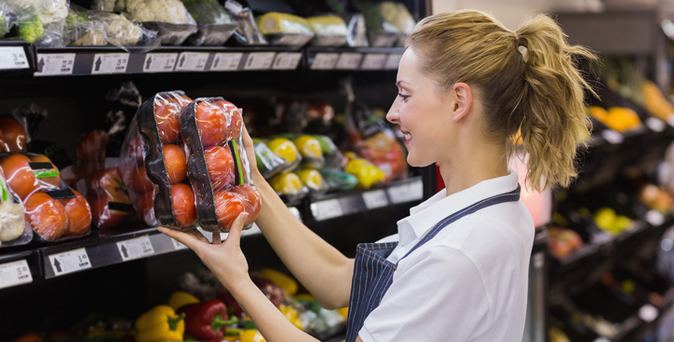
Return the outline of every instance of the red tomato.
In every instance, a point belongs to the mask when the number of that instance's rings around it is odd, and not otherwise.
[[[164,163],[170,183],[174,184],[182,182],[186,176],[186,167],[187,169],[186,157],[183,149],[177,145],[171,144],[165,144],[163,147],[163,153]]]
[[[5,176],[11,189],[23,200],[32,192],[38,188],[38,183],[36,178],[29,165],[29,158],[21,154],[13,154],[3,159],[0,163],[0,166],[3,170]]]
[[[227,231],[229,230],[233,222],[238,216],[241,213],[245,211],[245,206],[241,197],[241,196],[236,193],[225,191],[220,191],[215,193],[214,197],[216,217],[219,225]]]
[[[20,152],[25,150],[27,134],[25,129],[16,119],[9,117],[0,118],[0,152]]]
[[[204,151],[204,156],[210,179],[212,186],[215,191],[219,190],[233,183],[235,179],[234,161],[229,147],[213,146]]]
[[[171,189],[172,206],[173,214],[177,224],[181,227],[189,227],[193,226],[196,220],[196,211],[194,194],[190,186],[183,184],[174,184]]]
[[[245,211],[249,215],[246,221],[246,225],[252,224],[258,216],[261,209],[261,200],[259,192],[257,191],[255,187],[249,184],[245,184],[243,185],[232,187],[232,191],[240,195],[243,200]]]
[[[36,233],[46,240],[55,240],[63,236],[67,233],[67,218],[64,206],[59,201],[52,198],[44,192],[35,192],[24,202],[26,217]]]
[[[228,101],[224,100],[215,100],[212,102],[222,108],[223,112],[226,113],[226,125],[225,140],[229,141],[230,140],[239,138],[241,134],[242,128],[242,115],[240,110],[235,105]]]
[[[221,107],[209,102],[203,101],[196,104],[195,115],[197,128],[204,148],[219,144],[225,140],[226,136],[226,130],[227,124],[225,112]]]
[[[187,97],[179,95],[174,96],[168,96],[164,98],[156,98],[154,105],[154,112],[156,124],[160,138],[163,143],[173,143],[178,139],[180,132],[180,113],[183,108],[188,105],[191,100]]]
[[[92,217],[89,205],[83,196],[79,192],[72,190],[76,197],[69,199],[65,203],[65,210],[68,221],[68,235],[80,235],[86,233],[91,226]]]
[[[56,175],[52,177],[37,176],[38,183],[42,183],[44,182],[48,184],[47,188],[48,187],[60,188],[62,183],[60,177],[60,173],[58,169],[51,161],[47,156],[43,155],[36,155],[31,158],[31,162],[38,163],[47,163],[51,164],[52,169],[46,169],[42,171],[47,171],[51,173],[55,173]]]

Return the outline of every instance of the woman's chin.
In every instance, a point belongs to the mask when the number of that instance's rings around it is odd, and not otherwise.
[[[407,163],[412,167],[425,167],[431,165],[435,163],[435,161],[429,161],[418,158],[411,153],[408,153],[407,158]]]

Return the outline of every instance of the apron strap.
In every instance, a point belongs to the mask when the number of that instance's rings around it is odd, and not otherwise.
[[[482,209],[498,204],[508,202],[515,202],[519,201],[520,195],[520,187],[518,183],[517,188],[512,191],[496,195],[479,201],[448,216],[437,223],[417,244],[399,260],[403,259],[437,235],[441,231],[447,226],[461,218]]]

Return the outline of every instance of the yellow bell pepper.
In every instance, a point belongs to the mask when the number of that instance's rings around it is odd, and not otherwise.
[[[185,305],[191,304],[199,302],[199,299],[187,292],[181,291],[176,291],[171,294],[168,302],[170,307],[176,310]]]
[[[241,331],[239,338],[240,338],[240,342],[266,342],[261,333],[256,329],[246,329]]]
[[[185,324],[183,318],[175,313],[171,307],[166,305],[160,305],[143,314],[136,322],[135,326],[136,330],[136,342],[165,342],[182,341],[185,329]]]
[[[292,296],[296,294],[298,290],[298,283],[292,278],[285,274],[269,268],[265,268],[260,271],[260,275],[267,279],[271,281],[280,287],[285,291],[287,295]]]
[[[290,306],[282,305],[278,308],[284,316],[296,327],[301,330],[304,330],[304,327],[300,319],[299,320],[299,315],[296,309]]]

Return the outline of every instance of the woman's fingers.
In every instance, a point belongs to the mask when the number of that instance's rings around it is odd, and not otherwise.
[[[232,224],[228,234],[226,242],[234,244],[235,247],[240,247],[240,238],[244,223],[248,216],[248,214],[244,212],[241,212]]]

